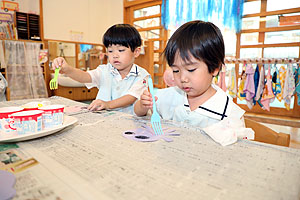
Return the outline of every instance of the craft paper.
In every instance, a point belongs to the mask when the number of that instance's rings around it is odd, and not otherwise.
[[[142,142],[152,142],[157,141],[161,139],[165,140],[167,142],[171,142],[174,140],[171,138],[165,137],[168,136],[179,136],[180,134],[175,132],[175,130],[170,130],[166,128],[163,128],[164,135],[155,135],[153,129],[147,126],[142,126],[141,128],[125,131],[123,134],[124,137],[135,141]]]

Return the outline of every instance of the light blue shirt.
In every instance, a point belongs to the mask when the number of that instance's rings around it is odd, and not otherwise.
[[[105,65],[100,65],[95,69],[88,72],[92,79],[92,83],[85,83],[86,87],[89,89],[93,87],[98,87],[99,91],[96,98],[105,101],[109,101],[117,99],[125,95],[131,95],[139,99],[141,95],[146,87],[143,83],[144,79],[150,74],[146,70],[142,68],[135,64],[134,63],[130,71],[127,76],[123,80],[118,70],[109,63]],[[126,107],[115,109],[119,111],[133,114],[133,104]]]
[[[243,115],[246,112],[233,102],[231,97],[230,97],[220,88],[212,83],[213,88],[216,89],[216,93],[209,99],[196,109],[192,112],[190,109],[186,93],[177,87],[171,87],[163,89],[158,90],[156,94],[158,98],[156,103],[158,111],[162,118],[168,120],[172,120],[189,124],[197,127],[204,128],[216,123],[224,119],[229,118],[233,118],[240,119]]]

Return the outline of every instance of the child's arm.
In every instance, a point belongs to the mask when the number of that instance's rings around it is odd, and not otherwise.
[[[64,58],[60,57],[53,59],[52,67],[53,71],[55,68],[61,67],[60,72],[62,74],[64,74],[69,77],[79,82],[84,83],[91,83],[92,81],[91,77],[88,72],[81,70],[71,66],[66,62]]]
[[[136,97],[135,97],[131,95],[125,95],[121,97],[120,98],[109,101],[103,101],[99,99],[94,100],[88,107],[89,110],[109,110],[122,107],[125,107],[132,104],[136,101]]]
[[[145,116],[150,108],[151,110],[153,105],[152,98],[152,97],[149,91],[148,90],[144,90],[143,94],[141,95],[140,100],[137,101],[134,106],[134,111],[137,116]],[[156,99],[157,101],[157,97],[155,97]]]

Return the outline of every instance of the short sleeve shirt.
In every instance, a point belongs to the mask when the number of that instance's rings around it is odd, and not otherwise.
[[[96,98],[105,101],[109,101],[114,100],[121,97],[125,95],[130,95],[138,99],[146,88],[147,87],[143,84],[144,78],[150,74],[144,69],[135,64],[134,63],[130,71],[127,76],[123,80],[118,70],[109,63],[105,65],[100,65],[95,69],[88,72],[92,78],[92,82],[85,84],[88,89],[94,87],[98,87],[99,91]],[[117,109],[116,110],[129,113],[133,113],[133,105],[131,105],[126,107]]]
[[[184,122],[197,127],[203,128],[207,127],[224,119],[229,118],[236,118],[241,119],[245,111],[233,102],[231,97],[227,95],[224,91],[217,86],[213,84],[213,88],[216,89],[216,93],[209,99],[196,109],[192,111],[190,109],[186,93],[177,87],[171,87],[163,89],[157,91],[156,95],[158,98],[156,105],[159,113],[163,119],[172,120],[180,122]]]

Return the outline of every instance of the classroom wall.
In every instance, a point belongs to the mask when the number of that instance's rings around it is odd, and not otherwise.
[[[118,23],[123,23],[123,0],[43,0],[43,12],[44,20],[43,18],[44,28],[44,38],[47,39],[57,40],[74,41],[93,43],[102,43],[102,37],[106,30],[112,25]]]

